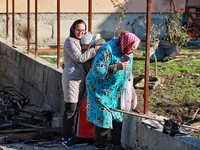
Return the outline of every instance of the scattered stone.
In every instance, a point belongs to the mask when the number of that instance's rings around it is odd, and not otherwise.
[[[155,87],[161,83],[161,79],[158,77],[154,76],[150,76],[149,79],[149,89],[155,89]],[[139,89],[143,89],[144,87],[145,80],[142,76],[141,79],[139,76],[137,80],[136,78],[136,81],[135,80],[134,78],[134,82],[136,82],[137,82],[137,85],[136,83],[135,88]]]
[[[8,137],[0,137],[0,144],[6,144],[8,139]],[[0,150],[1,150],[1,149],[0,148]]]
[[[195,59],[192,61],[200,61],[200,59]]]
[[[167,99],[171,99],[171,96],[167,95],[163,95],[162,97]]]
[[[42,142],[38,142],[38,146],[40,147],[45,145],[46,144],[43,140]]]

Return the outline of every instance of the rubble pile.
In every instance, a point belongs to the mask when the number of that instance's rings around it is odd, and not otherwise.
[[[9,131],[12,132],[15,130],[19,131],[23,131],[23,129],[34,129],[49,128],[51,125],[50,120],[51,122],[52,112],[43,109],[39,106],[35,104],[29,104],[29,100],[28,96],[24,93],[17,90],[13,87],[9,86],[7,86],[0,90],[0,133],[4,133],[4,132],[8,133]]]

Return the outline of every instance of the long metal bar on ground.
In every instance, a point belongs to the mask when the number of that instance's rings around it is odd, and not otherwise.
[[[13,39],[12,44],[13,48],[15,45],[15,37],[14,39],[15,35],[15,7],[14,0],[12,0],[12,6],[13,20],[13,33],[12,36],[13,34],[12,41]]]
[[[35,0],[35,58],[37,58],[37,0]]]
[[[88,21],[89,27],[88,28],[90,29],[88,29],[91,34],[92,32],[92,20],[91,22],[92,18],[92,0],[89,0],[89,5],[88,9],[89,7],[88,14]]]
[[[57,0],[57,68],[60,68],[60,0]]]
[[[149,61],[150,57],[149,59],[150,53],[150,37],[151,21],[151,0],[147,0],[147,17],[146,32],[146,52],[145,67],[145,77],[144,92],[144,114],[148,114],[148,100],[149,84],[149,63],[150,59]]]
[[[111,110],[123,113],[135,116],[144,118],[154,120],[160,122],[164,122],[164,120],[154,118],[146,115],[132,112],[123,111],[118,109],[110,108],[110,110]],[[200,130],[200,128],[190,127],[192,126],[183,125],[183,127],[190,128],[191,129]]]
[[[25,123],[18,123],[18,125],[29,127],[36,128],[45,128],[43,127],[34,125]]]
[[[144,114],[142,114],[131,112],[123,111],[118,109],[110,108],[111,110],[123,113],[131,115],[140,117],[153,120],[161,122],[164,122],[164,120],[153,118]]]
[[[6,41],[8,38],[8,0],[6,0]]]
[[[0,130],[0,134],[5,134],[16,133],[20,133],[35,132],[49,132],[62,131],[62,128],[58,127],[59,128],[39,128],[35,129],[37,128],[33,129],[34,128],[30,129],[21,129],[7,130]]]
[[[27,51],[29,55],[30,53],[30,46],[29,48],[30,42],[30,0],[27,0],[27,9],[28,13],[27,18]]]

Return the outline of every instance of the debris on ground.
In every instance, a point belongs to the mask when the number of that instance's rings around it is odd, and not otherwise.
[[[51,124],[52,112],[44,109],[42,107],[35,104],[29,104],[29,100],[28,96],[24,93],[10,86],[2,87],[4,88],[0,90],[0,132],[1,142],[10,143],[14,143],[26,140],[48,139],[51,138],[51,134],[53,130],[52,128],[51,130]]]

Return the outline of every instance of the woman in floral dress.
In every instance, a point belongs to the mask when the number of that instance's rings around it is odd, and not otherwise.
[[[96,133],[96,149],[104,149],[107,136],[109,129],[113,129],[111,131],[113,149],[123,149],[121,146],[121,130],[123,117],[122,113],[111,111],[110,108],[120,109],[120,100],[121,92],[123,85],[130,77],[132,73],[133,58],[133,54],[134,50],[139,46],[140,39],[132,33],[124,30],[121,33],[119,38],[114,38],[102,46],[100,50],[97,53],[95,58],[91,69],[86,78],[86,85],[88,97],[87,104],[87,120],[94,123],[96,126],[95,135]],[[125,54],[131,57],[127,62],[123,60]]]

